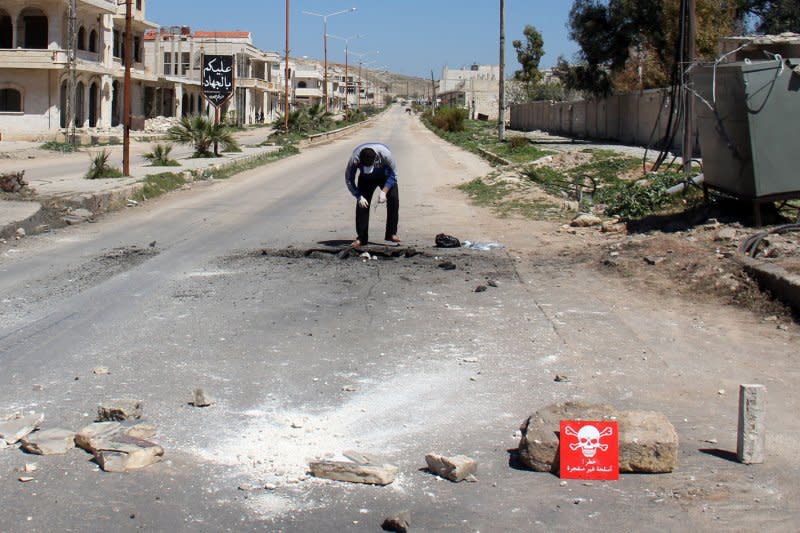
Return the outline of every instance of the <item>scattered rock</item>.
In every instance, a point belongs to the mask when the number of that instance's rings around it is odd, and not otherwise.
[[[121,434],[112,436],[111,440],[99,441],[95,443],[96,449],[94,455],[96,461],[105,472],[125,472],[146,467],[156,463],[163,457],[164,451],[162,447],[149,441]]]
[[[456,265],[449,261],[444,261],[438,265],[438,267],[444,270],[454,270],[456,269]]]
[[[557,374],[554,379],[555,382],[570,382],[570,378],[564,375]]]
[[[518,448],[519,458],[522,463],[536,471],[557,473],[559,469],[559,429],[561,420],[617,420],[619,424],[620,472],[664,473],[673,471],[677,463],[678,437],[674,428],[664,414],[655,412],[633,411],[618,411],[607,405],[591,404],[580,402],[567,402],[558,404],[552,404],[538,411],[526,419],[520,429],[522,434]]]
[[[726,227],[719,230],[716,234],[714,238],[715,241],[728,241],[733,240],[737,237],[737,232],[735,228],[730,227]]]
[[[79,208],[77,209],[71,209],[62,219],[65,224],[70,225],[74,225],[79,224],[91,219],[94,216],[92,212],[86,209]]]
[[[407,533],[410,526],[410,514],[407,510],[394,516],[388,517],[384,520],[381,526],[384,531],[399,533]]]
[[[9,193],[16,193],[28,185],[27,181],[24,178],[24,170],[19,172],[0,174],[0,190]]]
[[[93,370],[93,374],[98,375],[106,375],[110,373],[108,368],[100,366],[101,367],[95,367]]]
[[[34,480],[34,478],[30,476],[22,476],[18,478],[18,481],[25,483],[29,482]]]
[[[574,218],[570,223],[570,226],[575,227],[585,227],[598,226],[602,224],[602,220],[595,215],[590,214],[586,213],[581,213]]]
[[[205,391],[201,388],[195,388],[192,393],[192,397],[189,403],[196,407],[207,407],[213,404],[214,400],[210,396],[206,395]]]
[[[29,415],[13,418],[4,422],[0,423],[0,436],[8,445],[12,445],[16,443],[21,439],[40,427],[44,418],[44,414],[33,414]]]
[[[388,485],[394,481],[399,470],[396,466],[387,464],[381,465],[365,465],[347,462],[337,461],[315,461],[310,463],[310,471],[315,477],[355,483],[359,483],[379,485]]]
[[[140,419],[142,415],[143,402],[139,400],[112,400],[109,404],[98,406],[97,422],[108,421],[122,421],[132,419]]]
[[[119,422],[109,421],[111,422],[95,422],[79,430],[75,435],[75,444],[79,447],[91,453],[95,452],[97,448],[97,444],[104,440],[107,440],[120,431],[122,426]]]
[[[646,262],[650,265],[656,265],[664,261],[665,261],[666,258],[662,256],[646,256],[648,257],[644,257],[644,261]]]
[[[68,430],[55,428],[32,433],[21,440],[21,448],[28,453],[39,455],[49,455],[64,454],[71,449],[75,447],[75,432]]]
[[[465,480],[468,476],[477,473],[477,462],[469,457],[462,455],[447,457],[438,454],[428,453],[425,458],[427,464],[430,471],[442,477],[450,480],[454,482],[459,482]]]
[[[602,223],[601,231],[604,233],[617,233],[624,232],[628,229],[625,223],[615,222],[609,222],[611,221]]]
[[[487,281],[487,285],[490,287],[496,288],[499,286],[497,281],[491,279]]]
[[[487,288],[485,285],[479,285],[475,288],[474,292],[478,293],[483,292],[484,292],[488,289]]]
[[[155,425],[144,423],[140,423],[130,427],[121,429],[123,434],[134,438],[147,440],[152,438],[157,434],[157,429]]]
[[[18,228],[17,228],[15,232],[15,236],[18,238],[21,238],[26,236],[26,231],[24,228],[20,227]]]

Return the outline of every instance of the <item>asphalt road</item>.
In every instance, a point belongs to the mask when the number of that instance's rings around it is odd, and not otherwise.
[[[111,398],[143,399],[146,420],[158,426],[157,440],[167,450],[163,463],[128,474],[105,474],[79,449],[62,456],[34,457],[15,449],[0,450],[0,531],[376,531],[386,515],[411,510],[413,531],[537,531],[578,529],[643,530],[787,529],[797,519],[796,465],[784,445],[797,433],[797,422],[784,413],[769,466],[748,468],[697,450],[712,436],[722,450],[735,443],[735,403],[723,403],[722,386],[733,400],[733,383],[782,375],[767,385],[792,408],[793,348],[783,337],[741,335],[745,318],[631,293],[618,286],[593,286],[591,275],[554,257],[527,256],[509,246],[491,252],[435,250],[432,239],[439,231],[482,242],[519,239],[518,231],[469,206],[452,185],[492,171],[486,164],[437,140],[414,119],[395,107],[370,127],[343,139],[222,182],[207,182],[86,225],[32,238],[2,253],[0,268],[0,415],[32,411],[45,412],[45,426],[78,429],[93,419],[97,405]],[[517,445],[519,424],[538,407],[568,399],[598,400],[625,408],[664,409],[682,436],[680,471],[667,476],[627,476],[615,483],[569,483],[509,466],[509,449]],[[410,258],[368,260],[302,252],[327,242],[353,239],[353,200],[344,188],[343,169],[352,147],[369,139],[387,143],[399,161],[402,239],[422,253]],[[400,467],[399,479],[385,488],[315,480],[305,474],[308,459],[338,456],[348,448],[370,453]],[[426,452],[470,455],[479,461],[478,483],[451,484],[422,471]],[[218,401],[204,410],[186,404],[194,387],[202,387]],[[19,483],[17,468],[36,462],[33,482]],[[373,211],[372,234],[381,237],[385,211]],[[751,350],[760,350],[771,368],[752,368]],[[438,268],[444,258],[456,264],[456,271]],[[553,382],[555,373],[570,375],[570,383]],[[474,292],[491,278],[499,286]],[[110,374],[94,375],[92,368],[106,366]],[[708,365],[716,357],[727,366]]]

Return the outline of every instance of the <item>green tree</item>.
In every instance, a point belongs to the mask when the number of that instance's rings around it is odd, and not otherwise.
[[[785,32],[791,32],[800,33],[800,3],[796,0],[740,0],[740,8],[741,12],[757,17],[756,30],[761,33],[768,34],[777,34]]]
[[[663,87],[673,78],[677,66],[675,61],[681,16],[681,0],[575,0],[569,15],[570,36],[580,47],[581,64],[562,74],[568,80],[568,87],[596,94],[606,94],[613,89],[625,90]],[[716,56],[718,39],[722,36],[731,34],[740,12],[737,1],[697,0],[697,56],[701,59],[710,59]]]
[[[516,51],[517,57],[522,69],[515,72],[514,79],[532,84],[538,83],[541,79],[542,75],[538,68],[540,63],[541,59],[545,54],[543,47],[543,38],[537,29],[531,25],[526,25],[523,31],[525,38],[524,44],[521,40],[515,40],[511,42]]]

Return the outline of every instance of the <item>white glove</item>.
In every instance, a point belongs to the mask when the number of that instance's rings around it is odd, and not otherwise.
[[[381,188],[379,198],[379,203],[382,204],[386,202],[387,200],[387,194]]]
[[[369,203],[367,199],[363,196],[360,196],[358,200],[358,205],[362,208],[367,208],[369,207]]]

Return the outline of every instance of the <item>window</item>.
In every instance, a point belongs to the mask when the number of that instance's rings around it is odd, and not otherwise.
[[[13,48],[12,41],[12,25],[10,16],[4,12],[0,12],[0,48],[7,49]]]
[[[77,39],[77,46],[78,50],[86,50],[86,32],[85,27],[81,26],[78,32]]]
[[[22,112],[22,100],[20,91],[13,89],[7,88],[5,89],[0,89],[0,112]]]
[[[168,76],[172,74],[171,69],[172,59],[172,55],[170,52],[166,52],[163,54],[164,58],[163,64],[164,66],[163,70],[164,74]]]
[[[96,53],[97,51],[97,45],[98,35],[96,30],[92,30],[89,37],[89,44],[88,42],[89,51],[92,52]]]
[[[121,58],[120,43],[120,32],[117,30],[113,30],[113,57],[117,58]]]
[[[181,52],[181,75],[186,76],[190,68],[190,52]]]
[[[134,62],[137,63],[141,62],[140,43],[140,38],[137,36],[135,36],[133,42],[133,50]]]

